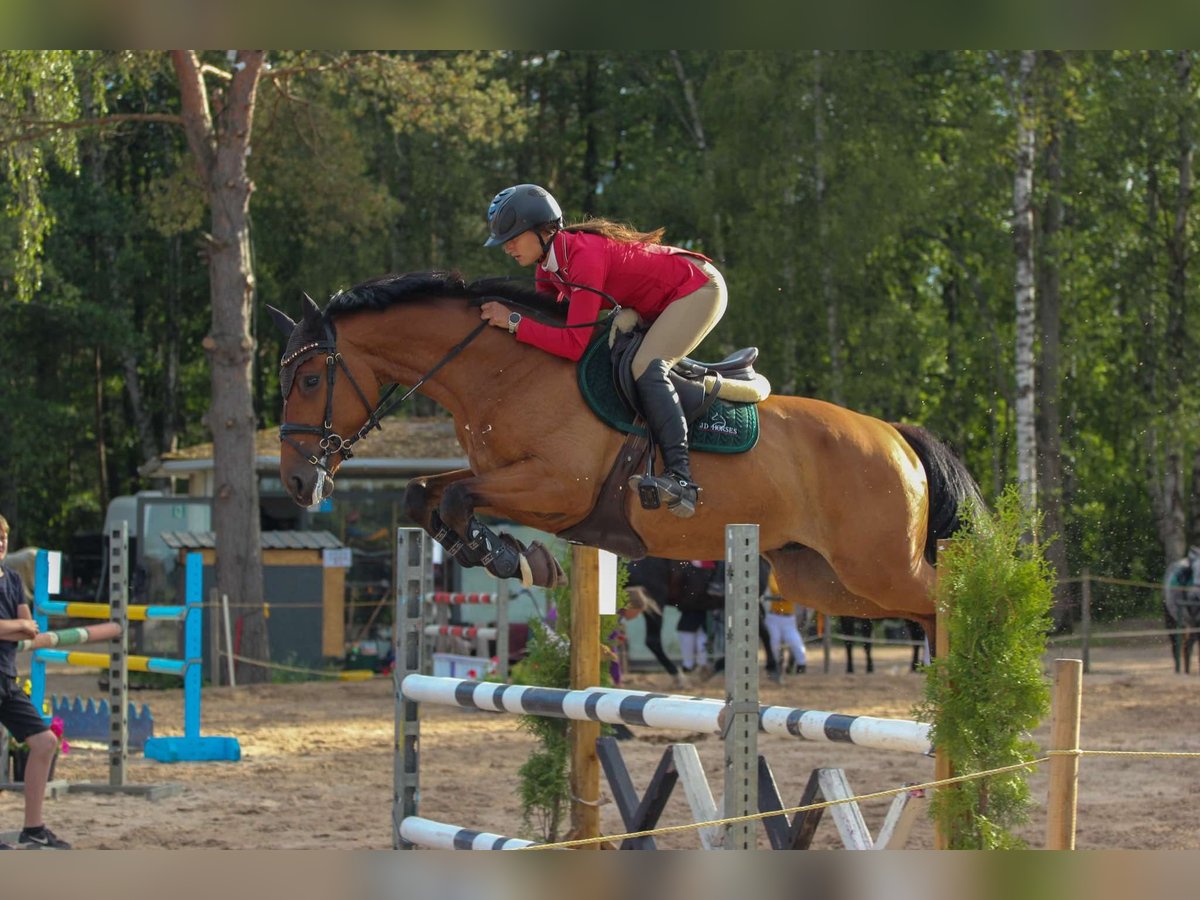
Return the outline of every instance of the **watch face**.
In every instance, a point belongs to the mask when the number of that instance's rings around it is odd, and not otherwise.
[[[516,312],[511,312],[508,321],[511,326],[514,326],[520,323],[521,315]]]

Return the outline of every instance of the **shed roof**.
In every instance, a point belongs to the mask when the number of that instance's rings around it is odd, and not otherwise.
[[[374,431],[355,446],[355,456],[392,459],[415,458],[457,458],[466,455],[456,437],[453,419],[446,417],[422,417],[418,418],[388,418],[382,421],[382,429]],[[257,431],[255,438],[256,456],[278,458],[280,445],[279,430],[275,427]],[[167,452],[161,455],[162,461],[212,459],[213,447],[211,442]]]
[[[262,549],[315,549],[338,548],[343,546],[342,542],[329,531],[262,531]],[[196,550],[215,549],[215,532],[163,531],[161,535],[163,541],[170,549]]]

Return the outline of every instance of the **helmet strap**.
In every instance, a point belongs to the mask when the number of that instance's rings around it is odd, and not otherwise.
[[[558,229],[551,232],[548,238],[544,238],[540,229],[535,227],[534,233],[538,240],[542,251],[539,260],[539,264],[544,263],[551,248]]]

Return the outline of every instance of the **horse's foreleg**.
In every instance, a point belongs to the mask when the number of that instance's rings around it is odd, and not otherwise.
[[[416,478],[409,481],[405,491],[404,506],[407,517],[418,524],[462,567],[469,568],[481,565],[483,554],[470,548],[458,532],[450,528],[443,520],[438,508],[446,487],[474,475],[470,469],[461,469],[434,476]]]
[[[466,552],[493,575],[501,578],[520,577],[523,584],[552,588],[566,584],[566,575],[553,555],[541,542],[533,541],[528,547],[508,534],[497,534],[480,520],[475,512],[475,493],[471,484],[481,479],[457,481],[444,489],[438,509],[439,516],[453,531],[462,534]]]

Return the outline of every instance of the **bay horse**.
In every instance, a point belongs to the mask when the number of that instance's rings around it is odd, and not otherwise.
[[[405,511],[463,564],[484,564],[493,574],[555,585],[561,576],[555,559],[536,542],[526,547],[507,534],[496,535],[477,515],[490,514],[557,535],[588,518],[626,438],[592,413],[578,391],[575,364],[514,340],[513,335],[481,322],[479,307],[487,298],[499,298],[550,324],[563,324],[562,307],[529,288],[496,278],[469,283],[456,273],[433,272],[383,276],[335,295],[322,311],[306,294],[299,322],[273,308],[270,315],[288,338],[280,369],[282,395],[280,478],[295,502],[307,507],[330,495],[338,467],[387,412],[385,385],[411,385],[450,412],[470,467],[409,481]],[[979,498],[978,487],[960,461],[930,434],[916,426],[893,424],[817,399],[774,395],[758,404],[760,434],[756,446],[741,454],[696,453],[693,470],[703,488],[695,517],[683,520],[624,498],[628,521],[649,555],[678,559],[724,559],[726,523],[758,523],[760,551],[769,559],[783,597],[831,615],[914,618],[933,635],[936,545],[960,526],[960,507]],[[584,542],[609,549],[603,531]]]

